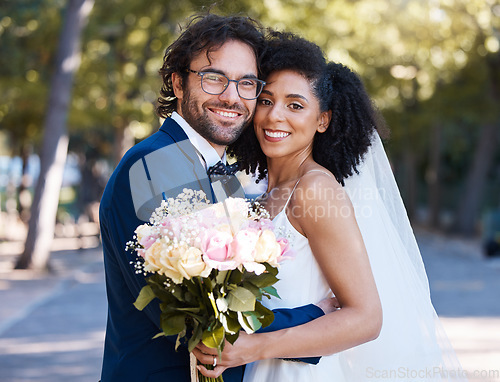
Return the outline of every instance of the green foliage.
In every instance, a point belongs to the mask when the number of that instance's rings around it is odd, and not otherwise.
[[[205,278],[196,277],[176,284],[164,275],[154,274],[147,277],[147,285],[142,288],[134,304],[137,309],[142,310],[157,297],[160,301],[162,333],[154,337],[165,335],[177,335],[176,348],[186,339],[189,352],[202,340],[206,346],[223,350],[225,338],[232,344],[237,338],[239,332],[242,328],[248,332],[253,332],[272,323],[274,316],[272,311],[262,305],[261,301],[262,297],[279,296],[272,285],[279,281],[276,277],[277,269],[265,263],[267,272],[259,275],[244,270],[222,271],[213,270],[210,276]]]
[[[9,1],[2,5],[2,14],[0,18],[0,83],[3,90],[0,94],[0,125],[2,129],[8,132],[15,155],[20,150],[20,146],[28,141],[38,140],[41,135],[41,130],[48,92],[47,88],[51,72],[51,67],[61,24],[60,19],[61,6],[58,1],[46,0],[26,0],[21,2]],[[47,41],[54,42],[47,45]]]
[[[392,133],[390,151],[392,162],[400,165],[408,149],[414,150],[419,182],[424,185],[432,128],[438,124],[445,130],[442,155],[445,180],[451,179],[454,188],[463,181],[475,147],[477,126],[487,123],[499,124],[498,91],[492,90],[492,84],[500,82],[499,50],[500,4],[494,0],[441,0],[431,1],[409,0],[277,0],[258,2],[248,0],[218,1],[191,0],[180,2],[152,0],[111,0],[96,2],[84,39],[82,63],[75,80],[69,123],[71,138],[70,148],[84,152],[87,143],[96,155],[111,158],[122,133],[126,130],[137,142],[158,128],[159,124],[154,108],[161,84],[158,72],[165,49],[177,36],[191,14],[210,9],[222,14],[237,13],[250,16],[273,28],[294,31],[319,44],[331,60],[343,62],[358,72],[388,122]],[[65,4],[62,0],[8,0],[1,6],[0,27],[0,128],[7,133],[14,151],[27,142],[37,142],[41,134],[52,64]]]

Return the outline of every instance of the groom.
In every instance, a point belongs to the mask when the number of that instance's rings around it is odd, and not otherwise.
[[[189,382],[189,356],[185,346],[175,351],[175,337],[163,337],[152,339],[160,330],[160,310],[158,304],[151,303],[141,312],[132,305],[145,283],[143,275],[137,275],[130,263],[136,257],[133,253],[125,252],[126,243],[133,239],[135,227],[149,220],[152,211],[159,206],[162,199],[176,196],[185,188],[202,190],[214,202],[229,196],[241,196],[241,188],[226,166],[225,147],[236,139],[251,121],[255,110],[256,102],[264,83],[258,79],[258,58],[264,47],[264,40],[260,27],[252,20],[242,17],[224,17],[211,14],[195,19],[175,42],[167,49],[160,73],[163,79],[158,114],[166,119],[159,131],[135,146],[126,153],[107,184],[100,204],[100,220],[109,307],[101,382],[172,381]],[[323,311],[317,306],[309,305],[300,308],[276,310],[274,323],[266,330],[272,330],[299,325],[323,315]],[[226,382],[242,381],[242,367],[227,370],[223,375]],[[231,181],[220,181],[221,176]]]

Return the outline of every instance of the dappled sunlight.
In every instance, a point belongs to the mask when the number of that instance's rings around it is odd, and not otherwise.
[[[498,0],[268,0],[261,2],[221,1],[214,13],[230,10],[256,18],[265,26],[296,33],[319,44],[329,59],[345,64],[358,73],[392,131],[386,147],[411,220],[429,229],[419,236],[430,285],[431,299],[466,371],[500,369],[500,258],[486,258],[480,234],[487,231],[482,214],[499,210],[498,141],[499,102],[500,4]],[[22,1],[6,2],[7,16],[0,16],[0,84],[0,153],[10,161],[0,171],[0,381],[98,381],[100,372],[107,311],[102,252],[98,224],[98,201],[108,177],[128,146],[147,137],[160,126],[155,107],[161,85],[159,71],[166,48],[173,42],[190,14],[200,10],[201,1],[169,2],[161,1],[113,0],[96,3],[83,37],[80,68],[73,81],[67,125],[70,151],[78,157],[77,172],[88,175],[61,189],[50,262],[51,272],[13,269],[23,250],[27,232],[27,212],[34,199],[35,177],[32,172],[14,169],[13,161],[28,155],[39,158],[51,78],[66,2],[53,2],[53,7],[28,8]],[[500,382],[500,376],[486,376],[482,382]],[[25,169],[33,166],[25,161]]]
[[[479,379],[484,382],[493,381],[498,381],[500,378],[500,370],[498,360],[500,360],[500,318],[496,317],[461,318],[441,317],[441,322],[460,361],[464,370],[472,377],[476,372],[480,378],[470,378],[470,380]]]
[[[0,356],[5,355],[19,355],[47,353],[74,352],[93,349],[102,350],[105,332],[105,330],[95,332],[74,334],[74,336],[51,336],[51,339],[46,341],[38,341],[32,337],[20,338],[0,338]],[[74,338],[80,336],[83,338]]]

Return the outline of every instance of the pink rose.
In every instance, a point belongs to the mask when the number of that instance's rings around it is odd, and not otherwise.
[[[259,231],[249,228],[248,229],[240,230],[235,236],[229,246],[229,257],[238,261],[239,263],[252,262],[254,261],[255,247],[259,237]]]
[[[230,257],[229,252],[229,245],[233,238],[232,234],[226,230],[212,229],[204,232],[201,242],[202,242],[203,259],[210,268],[216,269],[221,271],[226,270],[234,270],[239,264]]]
[[[163,220],[160,225],[162,227],[161,231],[162,235],[170,238],[179,237],[182,229],[182,223],[179,219],[168,216],[163,219]]]
[[[142,237],[139,242],[146,250],[148,249],[156,242],[157,238],[155,235],[151,235],[143,237]]]
[[[205,231],[203,235],[201,244],[201,248],[204,254],[211,260],[220,262],[228,259],[228,246],[232,239],[232,235],[226,231],[211,229],[212,230]]]
[[[281,254],[279,258],[278,257],[278,262],[280,262],[284,260],[289,259],[293,257],[293,252],[290,246],[289,241],[285,238],[278,238],[277,241],[280,246],[281,250]]]
[[[265,218],[264,218],[259,221],[262,230],[273,230],[274,226],[272,220]]]
[[[155,228],[147,224],[143,224],[143,225],[137,227],[135,231],[135,233],[137,237],[137,242],[145,248],[146,250],[150,248],[157,239],[158,236],[157,236]]]

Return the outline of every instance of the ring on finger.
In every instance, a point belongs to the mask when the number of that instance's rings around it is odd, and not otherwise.
[[[215,368],[217,364],[217,356],[214,355],[213,358],[213,367]]]

